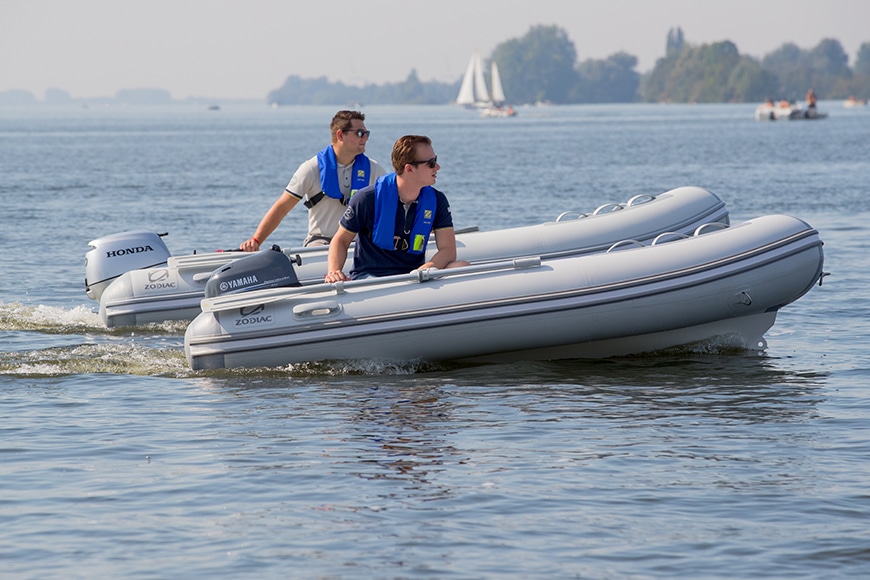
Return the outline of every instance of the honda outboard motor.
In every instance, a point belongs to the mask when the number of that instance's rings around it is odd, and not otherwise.
[[[297,287],[301,285],[295,272],[291,258],[282,252],[276,245],[270,250],[260,251],[229,263],[215,270],[208,279],[205,289],[205,297],[209,298],[222,295],[269,288],[286,287]]]
[[[86,268],[85,289],[88,297],[94,300],[99,300],[105,288],[117,277],[128,271],[165,265],[171,254],[161,238],[166,235],[142,230],[114,234],[93,240],[89,244],[93,249],[86,253]]]

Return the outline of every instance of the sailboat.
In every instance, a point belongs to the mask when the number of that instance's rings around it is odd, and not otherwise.
[[[456,102],[460,106],[479,109],[482,116],[505,117],[517,115],[515,111],[510,105],[505,105],[506,101],[497,64],[494,60],[491,64],[491,75],[492,99],[490,97],[483,74],[482,62],[478,53],[474,53],[466,70]]]

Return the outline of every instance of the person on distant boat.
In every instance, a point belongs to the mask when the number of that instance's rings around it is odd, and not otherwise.
[[[468,261],[456,261],[457,253],[455,235],[449,203],[445,195],[433,187],[440,167],[429,137],[416,135],[406,135],[396,140],[392,152],[392,162],[395,172],[379,178],[374,185],[361,190],[350,201],[329,248],[326,282],[330,282],[407,273],[417,269],[432,268],[442,269],[469,265]],[[349,246],[356,237],[353,266],[349,277],[343,271]],[[429,262],[425,259],[428,240],[433,231],[437,250]]]
[[[351,110],[341,110],[336,113],[331,122],[331,144],[299,166],[284,191],[261,220],[252,237],[238,246],[245,252],[257,251],[263,243],[274,231],[289,212],[301,201],[309,210],[309,222],[308,235],[303,242],[303,246],[328,245],[338,228],[338,223],[349,200],[355,192],[374,183],[377,178],[387,173],[386,169],[364,154],[370,131],[366,130],[364,113]]]
[[[815,110],[816,108],[817,97],[812,88],[810,88],[807,93],[805,98],[807,105],[809,109]]]
[[[786,99],[781,99],[779,102],[778,107],[783,108],[788,108],[791,106],[788,100]]]

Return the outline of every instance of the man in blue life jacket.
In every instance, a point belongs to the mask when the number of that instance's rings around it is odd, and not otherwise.
[[[374,185],[359,191],[350,201],[329,248],[327,273],[324,280],[330,282],[407,273],[417,269],[430,268],[440,269],[470,265],[464,261],[457,261],[456,243],[449,203],[444,194],[433,187],[440,167],[429,137],[407,134],[397,140],[392,150],[392,162],[395,172],[378,178]],[[353,267],[349,278],[342,270],[351,242],[356,238]],[[433,230],[437,250],[430,260],[426,262],[426,246]]]
[[[308,234],[303,243],[304,246],[327,245],[338,229],[338,223],[351,196],[357,191],[374,183],[377,178],[387,173],[386,169],[364,154],[370,133],[364,126],[365,115],[359,111],[341,110],[336,113],[330,125],[331,144],[299,166],[284,191],[261,220],[253,236],[239,246],[243,251],[257,251],[299,201],[305,200],[304,204],[309,210],[309,223]]]

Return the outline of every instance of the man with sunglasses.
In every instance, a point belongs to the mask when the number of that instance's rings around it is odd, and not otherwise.
[[[358,111],[343,110],[337,112],[331,121],[331,144],[299,166],[284,191],[261,220],[253,236],[239,246],[243,251],[257,251],[290,211],[301,201],[309,210],[309,223],[308,234],[303,243],[304,246],[327,245],[338,229],[338,223],[351,196],[357,191],[374,183],[377,178],[387,173],[385,169],[364,154],[370,131],[365,129],[365,115]]]
[[[407,135],[397,139],[392,152],[392,162],[395,172],[379,178],[374,185],[359,191],[351,200],[340,221],[338,230],[330,244],[325,281],[330,282],[407,273],[417,269],[468,266],[468,262],[456,260],[457,253],[452,218],[448,201],[444,194],[433,187],[440,167],[430,139],[425,136]],[[342,271],[350,244],[356,238],[353,266],[349,277]],[[426,260],[427,243],[433,231],[437,250],[430,260]]]

